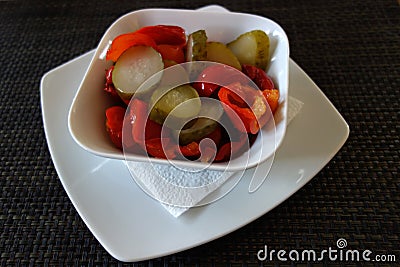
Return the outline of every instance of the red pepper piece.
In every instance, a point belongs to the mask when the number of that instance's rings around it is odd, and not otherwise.
[[[252,65],[248,65],[244,64],[243,66],[242,64],[242,72],[248,76],[259,88],[259,89],[263,91],[266,90],[271,90],[275,88],[274,84],[271,78],[267,75],[265,71],[257,67]]]
[[[152,120],[148,119],[148,107],[146,103],[136,98],[131,101],[130,106],[130,123],[132,127],[132,135],[134,142],[138,143],[145,150],[145,141],[150,139],[161,138],[162,126]]]
[[[153,138],[145,141],[145,146],[147,153],[154,157],[158,158],[167,159],[174,159],[176,156],[176,145],[171,144],[171,141],[172,142],[170,138]],[[164,148],[163,146],[164,143]]]
[[[202,82],[194,82],[192,85],[196,90],[198,93],[200,97],[211,97],[220,87],[220,85],[212,83]]]
[[[179,146],[175,143],[169,138],[152,138],[145,141],[146,150],[148,153],[150,155],[157,158],[170,159],[175,159],[179,153],[178,152],[178,148],[182,155],[186,157],[198,157],[200,154],[199,144],[195,142],[192,142],[184,146]]]
[[[130,110],[130,117],[132,128],[132,136],[134,141],[139,144],[144,148],[144,139],[145,141],[144,131],[147,119],[146,117],[147,115],[147,105],[148,104],[136,98],[131,101],[129,106]]]
[[[147,26],[140,29],[135,32],[138,33],[144,34],[148,36],[154,40],[156,44],[163,44],[176,45],[182,47],[186,46],[186,35],[185,31],[182,27],[171,25],[155,25],[153,26]]]
[[[272,112],[273,113],[275,112],[279,104],[279,99],[280,93],[278,89],[276,89],[272,80],[265,72],[265,71],[257,67],[250,65],[243,65],[242,70],[249,78],[253,80],[253,81],[259,88],[262,92],[269,105]]]
[[[106,60],[111,60],[115,62],[117,61],[117,60],[122,54],[124,52],[129,48],[136,45],[140,45],[154,47],[152,48],[157,49],[157,45],[155,41],[149,36],[145,34],[136,32],[131,32],[133,33],[128,33],[117,36],[112,42],[110,47],[107,52],[106,56]]]
[[[121,101],[128,105],[129,101],[126,101],[120,98],[114,85],[112,79],[112,72],[114,68],[114,66],[111,66],[110,68],[106,70],[106,80],[104,90],[106,92],[114,99],[117,101]]]
[[[204,137],[205,138],[209,138],[214,142],[217,147],[218,147],[220,143],[222,138],[222,134],[221,127],[218,125],[214,131]]]
[[[279,101],[280,93],[278,89],[273,89],[271,90],[265,90],[264,89],[263,94],[269,105],[272,113],[274,114],[279,104]]]
[[[113,106],[111,107],[106,109],[106,129],[112,142],[117,148],[122,149],[122,131],[124,119],[125,114],[126,110],[125,108],[118,106]]]
[[[224,109],[236,128],[240,131],[255,134],[265,125],[269,118],[267,110],[267,106],[268,104],[260,91],[246,85],[242,85],[239,83],[234,83],[220,89],[218,94],[219,100],[228,106],[227,108],[224,104]]]
[[[105,86],[104,91],[105,91],[111,95],[113,97],[119,97],[114,86],[112,79],[112,72],[114,68],[114,66],[111,66],[110,68],[106,70],[105,78],[106,78]]]
[[[238,70],[230,66],[221,64],[214,64],[204,69],[202,72],[201,72],[193,86],[197,91],[200,96],[209,97],[221,86],[224,86],[236,82],[240,82],[244,84],[248,83],[248,78],[244,74]]]
[[[210,152],[210,154],[215,155],[217,152],[207,151],[208,147],[205,151],[200,151],[199,143],[195,142],[192,142],[184,146],[180,146],[176,144],[169,138],[163,138],[151,137],[153,138],[146,139],[145,142],[146,151],[152,156],[157,158],[172,159],[176,158],[178,154],[178,148],[182,155],[186,157],[196,157],[200,156],[201,152],[206,153]],[[209,138],[213,140],[217,147],[221,139],[221,130],[218,126],[215,131],[205,137],[205,138]]]
[[[131,122],[129,116],[125,116],[123,121],[122,138],[123,149],[127,151],[135,151],[140,150],[136,143],[134,141],[132,135],[132,127]]]
[[[219,124],[214,131],[207,135],[201,140],[199,142],[199,149],[201,154],[200,161],[205,162],[209,162],[213,161],[216,156],[218,148],[221,142],[222,136],[221,126],[220,128]],[[209,143],[207,142],[203,142],[201,141],[206,139],[211,139],[214,145],[209,145]]]
[[[157,46],[157,50],[161,55],[164,61],[165,60],[170,60],[175,62],[179,64],[185,62],[184,52],[181,46],[165,44],[161,44]]]
[[[163,25],[156,25],[154,26],[150,26],[144,27],[132,33],[122,34],[118,36],[113,40],[111,45],[107,52],[106,56],[106,60],[111,60],[116,62],[120,55],[130,47],[136,45],[141,45],[148,46],[152,47],[158,51],[157,45],[165,44],[170,45],[176,46],[182,49],[186,44],[186,36],[185,32],[183,28],[177,26]]]
[[[219,149],[215,158],[214,161],[219,162],[229,160],[230,158],[234,156],[242,150],[247,142],[248,138],[247,134],[243,133],[244,134],[241,134],[238,141],[230,142],[225,144]]]
[[[200,155],[200,151],[199,144],[196,142],[192,142],[184,146],[179,146],[179,148],[183,156],[188,157],[196,157]]]

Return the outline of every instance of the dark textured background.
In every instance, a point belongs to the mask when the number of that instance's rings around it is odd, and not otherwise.
[[[330,0],[326,1],[312,0],[226,1],[151,1],[147,4],[136,1],[70,1],[0,1],[0,152],[0,266],[31,265],[96,265],[123,264],[110,256],[101,246],[87,228],[77,213],[62,187],[49,154],[42,125],[39,88],[39,82],[45,72],[95,47],[106,29],[118,17],[132,10],[153,7],[196,8],[209,4],[220,4],[231,10],[258,14],[273,19],[286,30],[291,46],[291,56],[311,77],[337,108],[350,125],[350,137],[342,149],[324,169],[309,183],[281,205],[260,218],[235,232],[199,247],[161,258],[133,264],[139,266],[257,266],[262,264],[256,260],[256,252],[266,244],[275,248],[293,249],[328,248],[340,237],[346,238],[352,248],[368,249],[377,254],[395,254],[397,258],[396,266],[400,264],[399,235],[400,212],[399,149],[400,123],[400,6],[396,0]]]

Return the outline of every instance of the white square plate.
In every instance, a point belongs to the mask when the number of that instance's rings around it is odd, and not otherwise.
[[[123,261],[138,261],[174,253],[202,244],[227,234],[251,222],[269,211],[289,197],[308,182],[327,164],[343,145],[349,135],[349,128],[345,121],[320,90],[294,62],[290,60],[290,83],[296,87],[290,91],[292,96],[304,102],[304,106],[288,127],[286,136],[276,154],[274,162],[267,178],[256,192],[249,194],[248,188],[254,169],[247,170],[244,176],[234,190],[218,201],[206,206],[191,209],[177,219],[173,217],[156,201],[143,192],[131,177],[127,167],[120,161],[96,156],[86,151],[76,144],[70,135],[66,123],[69,107],[85,71],[94,53],[92,51],[61,66],[45,74],[41,83],[41,97],[44,125],[49,148],[58,175],[69,197],[85,223],[105,249],[114,257]],[[262,164],[254,175],[261,177],[266,176]]]

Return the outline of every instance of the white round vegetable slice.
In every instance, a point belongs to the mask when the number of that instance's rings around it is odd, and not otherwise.
[[[129,100],[141,85],[144,82],[155,74],[163,70],[164,64],[160,53],[148,46],[133,46],[128,49],[120,56],[115,65],[112,74],[112,80],[116,89],[117,89],[119,95],[124,99]],[[153,82],[146,88],[141,89],[141,92],[145,92],[152,88],[151,84],[157,84],[163,75],[156,75]]]

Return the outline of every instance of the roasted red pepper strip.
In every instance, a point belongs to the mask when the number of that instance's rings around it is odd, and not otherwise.
[[[242,72],[248,76],[259,88],[259,89],[263,91],[266,90],[271,90],[275,88],[274,84],[271,78],[267,75],[265,71],[257,67],[252,65],[248,65],[244,64],[243,66],[242,64]]]
[[[222,134],[221,127],[218,125],[214,131],[204,137],[202,140],[209,139],[211,139],[215,146],[213,145],[208,146],[208,143],[202,143],[200,147],[200,145],[201,139],[198,146],[199,148],[199,152],[201,153],[200,157],[201,155],[200,161],[205,162],[209,162],[213,161],[216,156],[218,148],[220,144],[222,138]]]
[[[196,157],[200,155],[200,153],[199,144],[195,142],[192,142],[184,146],[179,146],[179,148],[183,156],[190,157]]]
[[[197,91],[200,96],[209,97],[213,94],[218,90],[220,86],[224,86],[236,82],[240,82],[245,85],[249,80],[243,73],[236,69],[230,66],[221,64],[216,64],[208,67],[203,70],[199,75],[196,80],[192,85]]]
[[[125,116],[124,119],[123,124],[122,135],[122,139],[123,149],[127,151],[135,151],[140,150],[138,146],[134,141],[131,132],[132,134],[132,128],[131,121],[129,117],[130,116]]]
[[[148,35],[136,32],[132,32],[132,33],[123,34],[116,37],[112,42],[110,47],[107,52],[106,56],[106,60],[111,60],[115,62],[116,62],[123,52],[124,52],[129,48],[136,45],[150,46],[154,48],[155,49],[157,49],[157,45],[155,41],[149,36]]]
[[[162,138],[158,137],[153,137],[145,140],[145,144],[146,150],[151,156],[158,158],[164,158],[172,159],[176,158],[179,153],[178,150],[179,149],[181,154],[186,157],[196,157],[200,156],[201,152],[212,155],[212,156],[217,153],[214,148],[214,152],[210,151],[207,151],[208,147],[205,151],[200,151],[200,147],[198,142],[192,142],[184,146],[180,146],[173,142],[171,138],[165,137]],[[205,137],[212,139],[217,147],[221,139],[221,130],[218,126],[214,131]]]
[[[113,99],[117,101],[121,101],[127,105],[128,103],[129,105],[129,100],[125,100],[123,99],[119,96],[112,80],[112,72],[114,68],[114,66],[111,66],[110,68],[106,70],[106,79],[105,86],[103,90],[109,94]]]
[[[136,98],[131,101],[130,106],[130,117],[132,129],[132,136],[134,141],[138,144],[145,150],[145,141],[150,139],[159,138],[161,137],[162,126],[148,119],[148,107],[146,103]]]
[[[151,26],[144,27],[134,32],[123,34],[118,36],[113,40],[111,45],[107,52],[106,56],[106,60],[113,60],[115,63],[122,53],[132,46],[139,45],[150,46],[160,52],[164,52],[164,55],[167,55],[165,47],[161,47],[159,51],[159,45],[168,45],[175,46],[177,51],[173,51],[176,53],[183,53],[183,48],[186,44],[186,36],[185,32],[183,28],[177,26],[163,25],[157,25]],[[169,47],[169,50],[172,50],[172,47]],[[168,55],[172,53],[169,51]]]
[[[145,151],[149,154],[155,157],[160,158],[166,158],[165,152],[164,154],[161,144],[161,125],[158,124],[148,119],[147,112],[148,107],[146,103],[140,100],[135,98],[130,104],[130,115],[131,133],[133,141],[141,147]],[[173,155],[168,154],[169,157]]]
[[[264,89],[263,94],[269,105],[272,113],[275,113],[276,110],[279,105],[279,101],[280,93],[278,89],[274,89],[270,90],[265,90]]]
[[[157,158],[172,159],[176,158],[179,153],[178,148],[184,157],[198,157],[200,154],[199,144],[195,142],[192,142],[187,145],[183,146],[179,146],[175,143],[169,138],[154,138],[145,140],[146,147],[146,151],[152,156]]]
[[[218,94],[219,100],[228,106],[227,108],[224,104],[224,109],[236,128],[240,131],[255,134],[265,125],[269,118],[269,114],[267,106],[268,104],[260,91],[246,85],[242,85],[239,83],[234,83],[220,89]]]
[[[181,46],[165,44],[161,44],[157,46],[157,50],[161,55],[164,61],[165,60],[170,60],[175,62],[179,64],[184,62],[185,61],[184,52]]]
[[[172,141],[168,138],[153,138],[145,141],[145,145],[147,153],[154,157],[158,158],[169,159],[174,159],[176,156],[176,145],[171,144]],[[164,143],[164,148],[163,146]]]
[[[111,66],[110,68],[106,70],[106,75],[105,73],[106,80],[104,90],[105,91],[110,94],[113,98],[119,98],[118,93],[117,93],[112,80],[112,72],[114,68],[114,66]]]
[[[142,149],[152,156],[159,158],[167,158],[167,157],[171,159],[176,157],[175,148],[170,146],[171,142],[169,137],[163,139],[161,138],[162,126],[148,119],[148,107],[146,103],[136,98],[131,101],[130,106],[130,117],[132,128],[132,135],[134,142],[138,144]],[[162,142],[165,142],[166,146],[164,149],[162,146]]]
[[[135,32],[147,35],[154,40],[157,45],[162,44],[176,45],[182,48],[186,45],[186,35],[185,31],[182,27],[171,25],[156,25],[152,26],[147,26],[140,29]]]
[[[147,120],[147,104],[139,99],[136,98],[131,101],[129,106],[130,110],[130,116],[132,128],[132,136],[134,141],[139,144],[144,148],[144,142],[145,138],[144,131]]]
[[[279,104],[279,101],[280,93],[278,89],[275,89],[275,86],[272,80],[265,72],[265,71],[257,67],[250,65],[243,65],[242,68],[243,73],[244,73],[257,85],[260,90],[262,90],[263,94],[269,105],[272,112],[273,113],[275,112]]]
[[[222,134],[221,127],[218,125],[213,132],[212,132],[204,137],[205,138],[209,138],[214,142],[216,146],[219,146],[220,143],[222,138]]]
[[[125,108],[118,106],[112,106],[106,110],[106,128],[110,138],[113,143],[117,148],[122,149],[122,131],[124,119],[125,114],[126,110]]]
[[[223,145],[222,145],[218,151],[214,160],[215,161],[217,162],[229,160],[231,156],[235,156],[244,146],[247,142],[248,138],[248,134],[242,133],[244,134],[241,134],[238,141],[230,142]]]

